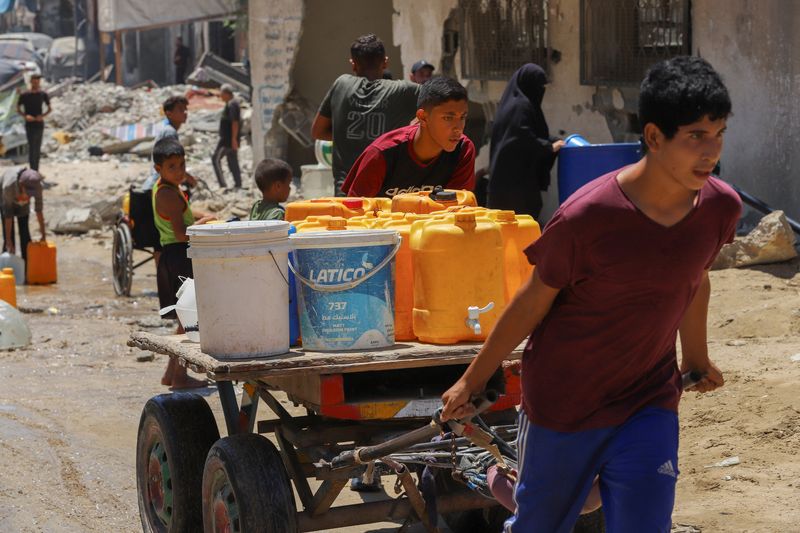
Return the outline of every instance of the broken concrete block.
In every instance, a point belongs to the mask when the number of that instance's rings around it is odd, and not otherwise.
[[[759,224],[749,234],[742,238],[738,238],[732,243],[723,247],[712,266],[712,270],[731,268],[785,261],[798,256],[795,247],[795,235],[785,216],[782,211],[775,211],[763,218]]]
[[[122,196],[116,197],[118,198],[107,200],[101,200],[94,203],[89,208],[96,211],[99,215],[103,224],[110,225],[116,223],[118,217],[122,208]]]
[[[102,219],[98,211],[93,208],[74,208],[67,211],[60,220],[58,220],[52,230],[56,233],[82,234],[94,229],[101,229],[103,225]]]

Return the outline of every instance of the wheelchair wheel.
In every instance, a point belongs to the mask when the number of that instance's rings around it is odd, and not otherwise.
[[[112,275],[115,293],[119,296],[130,296],[133,274],[133,240],[129,226],[124,221],[120,221],[114,228],[114,232],[112,250]]]

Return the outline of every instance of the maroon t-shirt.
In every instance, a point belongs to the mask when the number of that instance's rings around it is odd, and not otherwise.
[[[425,163],[418,160],[413,149],[413,140],[419,125],[410,125],[390,131],[376,139],[366,148],[353,165],[344,182],[342,189],[348,196],[371,197],[385,196],[392,197],[397,194],[431,190],[438,185],[450,189],[473,190],[475,179],[474,171],[475,155],[475,146],[464,134],[452,152],[442,151],[439,156]]]
[[[654,406],[676,411],[681,392],[680,375],[676,358],[676,341],[679,325],[707,270],[724,244],[732,242],[742,205],[737,194],[725,183],[712,177],[701,189],[695,207],[684,219],[667,229],[646,216],[626,197],[617,181],[618,170],[590,182],[570,197],[558,210],[539,239],[525,251],[544,284],[561,290],[548,314],[531,335],[523,357],[523,406],[533,423],[555,431],[571,432],[619,425],[643,407]]]

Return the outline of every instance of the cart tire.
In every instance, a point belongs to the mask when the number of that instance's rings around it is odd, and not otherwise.
[[[296,533],[298,529],[295,503],[292,486],[280,453],[272,442],[259,434],[241,434],[220,439],[209,451],[203,475],[202,492],[204,532],[209,533],[227,531],[234,533]]]
[[[136,470],[138,501],[141,521],[145,533],[194,533],[202,529],[201,496],[203,468],[208,451],[219,438],[216,421],[206,401],[200,395],[189,393],[161,394],[152,398],[146,403],[141,416],[138,433],[136,459]]]
[[[112,276],[115,293],[119,296],[129,296],[131,291],[133,272],[133,238],[129,227],[124,220],[120,220],[115,227],[114,231],[112,249]]]

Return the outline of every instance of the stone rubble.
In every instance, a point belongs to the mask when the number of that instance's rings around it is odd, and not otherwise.
[[[187,94],[193,87],[185,85],[156,88],[144,87],[133,89],[100,82],[72,84],[52,98],[53,111],[47,120],[42,151],[44,162],[62,162],[77,163],[93,159],[116,161],[120,164],[150,158],[153,141],[144,141],[114,154],[90,155],[89,146],[105,147],[122,142],[103,130],[130,124],[148,125],[162,121],[161,105],[169,96]],[[190,99],[189,118],[178,133],[187,153],[187,171],[200,180],[201,184],[193,194],[193,203],[200,209],[211,211],[227,218],[234,216],[245,218],[258,193],[252,182],[253,161],[252,148],[248,141],[250,109],[249,103],[239,97],[242,107],[243,137],[238,156],[244,186],[252,190],[229,191],[219,188],[211,163],[211,157],[218,140],[217,131],[222,104],[208,99],[193,107]],[[232,186],[233,180],[223,160],[223,170],[228,187]],[[107,212],[101,212],[103,222],[108,224],[111,218]],[[138,182],[130,182],[134,186],[144,182],[148,175],[142,175]],[[120,196],[114,203],[118,205],[124,191],[120,191]],[[55,137],[67,142],[61,144]]]

